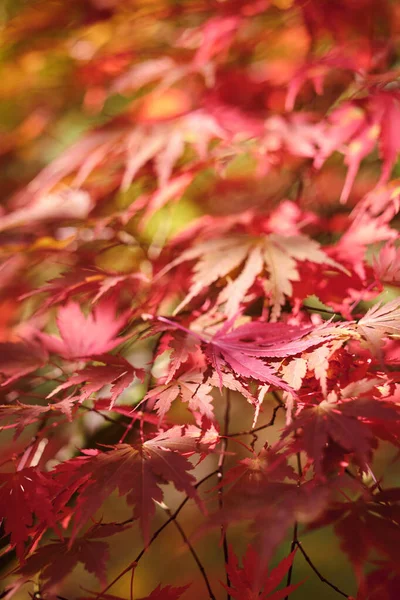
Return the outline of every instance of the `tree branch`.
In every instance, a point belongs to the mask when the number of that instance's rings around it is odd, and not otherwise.
[[[273,410],[271,418],[268,423],[265,424],[255,428],[249,430],[245,430],[233,433],[230,433],[226,434],[226,438],[232,437],[236,437],[246,435],[252,435],[257,432],[274,425],[277,416],[277,412],[283,407],[281,405],[277,405]]]
[[[134,560],[120,573],[115,577],[113,581],[109,584],[95,596],[95,600],[103,598],[105,593],[127,573],[136,567],[140,560],[148,549],[163,531],[178,515],[185,505],[186,505],[190,498],[187,496],[172,514],[154,533],[150,539],[148,545],[142,549]],[[213,476],[219,472],[214,470],[199,481],[194,486],[196,489]]]
[[[224,462],[228,443],[230,412],[230,390],[227,388],[226,395],[226,404],[224,418],[224,426],[223,432],[224,437],[221,440],[221,453],[219,457],[217,476],[219,485],[218,490],[218,500],[219,510],[222,511],[223,507],[223,490],[221,485],[224,471]],[[226,533],[226,528],[222,523],[221,527],[221,531],[223,550],[226,573],[226,582],[228,589],[230,586],[230,581],[228,572],[226,567],[227,567],[229,557],[228,550],[228,545]],[[227,600],[231,598],[229,591],[227,593]]]
[[[304,558],[314,572],[322,582],[326,584],[342,596],[346,598],[350,598],[350,596],[344,592],[334,584],[327,579],[321,574],[308,555],[302,546],[301,542],[297,539],[296,546],[298,547]]]
[[[217,600],[213,592],[207,575],[204,567],[200,560],[198,555],[189,540],[180,524],[167,506],[163,504],[161,505],[164,510],[172,520],[174,524],[178,530],[184,542],[187,546],[195,561],[203,578],[208,591],[210,600]]]
[[[292,540],[290,552],[294,551],[298,542],[298,521],[296,520],[294,524]],[[300,479],[303,473],[302,469],[300,452],[296,453],[297,463],[297,469],[299,477],[298,488],[300,485]],[[287,587],[290,587],[293,571],[293,566],[294,560],[289,569],[287,577]],[[289,595],[288,594],[284,600],[288,600]]]

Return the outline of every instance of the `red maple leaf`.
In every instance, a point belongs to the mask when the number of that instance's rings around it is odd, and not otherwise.
[[[162,587],[159,584],[151,593],[150,595],[138,600],[178,600],[185,591],[190,587],[189,585],[178,587],[168,586]]]
[[[37,344],[29,342],[22,341],[20,342],[10,342],[0,343],[0,372],[5,378],[2,382],[2,386],[7,385],[20,378],[34,371],[44,365],[48,356],[46,350]]]
[[[137,600],[178,600],[182,595],[190,586],[190,584],[185,586],[176,587],[168,585],[163,587],[159,585],[147,596]],[[119,596],[108,594],[101,594],[101,598],[104,600],[125,600]],[[93,592],[93,596],[89,597],[81,597],[77,600],[94,600],[97,593]]]
[[[329,490],[313,481],[299,485],[298,477],[288,463],[284,453],[280,453],[274,448],[268,448],[250,458],[242,460],[225,474],[221,486],[224,492],[224,507],[209,518],[210,526],[224,525],[226,527],[232,523],[241,522],[245,520],[250,522],[250,530],[254,535],[262,562],[261,566],[265,567],[279,544],[284,540],[287,531],[295,521],[308,522],[318,517],[325,508]],[[286,482],[287,479],[297,480],[296,483]]]
[[[290,594],[300,586],[302,582],[296,584],[292,584],[277,591],[276,588],[280,583],[289,570],[293,562],[295,555],[295,551],[280,562],[280,564],[269,572],[267,567],[260,566],[260,556],[250,544],[243,558],[243,567],[239,568],[238,560],[234,553],[233,548],[230,546],[227,568],[227,572],[229,576],[230,585],[222,584],[224,587],[235,600],[282,600]]]
[[[190,455],[197,451],[207,443],[206,438],[201,438],[201,431],[196,428],[188,428],[187,434],[181,427],[175,427],[164,434],[160,434],[140,445],[121,444],[106,452],[95,450],[84,451],[84,455],[60,464],[53,472],[55,479],[64,489],[57,501],[57,505],[63,506],[75,491],[79,489],[79,493],[74,510],[74,535],[92,517],[114,490],[118,490],[120,496],[126,496],[127,503],[134,507],[133,516],[140,521],[141,528],[146,544],[149,538],[151,520],[155,512],[155,502],[163,501],[163,492],[160,486],[167,482],[173,483],[177,490],[182,491],[202,505],[194,488],[195,478],[189,472],[194,467],[183,454]],[[215,437],[211,442],[215,444]]]
[[[20,561],[24,560],[25,543],[35,532],[35,517],[40,525],[44,523],[48,527],[57,528],[56,513],[53,500],[60,486],[48,475],[32,467],[23,469],[14,473],[0,473],[0,518],[4,523],[5,534],[10,535],[11,546],[15,547]]]
[[[361,582],[356,599],[351,598],[350,600],[397,600],[400,596],[400,574],[398,564],[392,560],[380,561],[373,561],[378,568],[368,574]]]
[[[154,407],[161,420],[169,410],[174,400],[179,397],[188,404],[189,410],[195,414],[198,413],[210,419],[214,419],[212,399],[210,393],[212,389],[212,385],[204,382],[204,374],[200,371],[193,369],[184,373],[176,379],[165,383],[156,386],[147,393],[144,400],[151,400],[155,401]]]
[[[104,363],[104,366],[88,366],[71,377],[64,383],[58,386],[49,394],[48,398],[52,397],[61,391],[84,383],[79,393],[79,398],[80,402],[84,402],[93,394],[99,391],[106,385],[111,385],[109,410],[111,409],[122,392],[131,384],[136,376],[143,381],[145,374],[144,369],[137,369],[121,356],[104,355],[96,357],[96,361]]]
[[[364,487],[363,494],[356,499],[341,503],[336,501],[309,529],[314,529],[321,526],[334,525],[334,530],[340,541],[341,547],[350,559],[356,574],[361,579],[362,569],[372,551],[377,552],[386,558],[390,559],[396,555],[400,542],[400,493],[398,488],[390,488],[379,491],[372,489],[367,491]]]
[[[329,446],[333,441],[341,448],[344,454],[353,454],[360,466],[366,470],[374,444],[375,436],[380,435],[379,428],[373,425],[381,425],[383,440],[386,436],[385,421],[400,421],[400,413],[395,404],[371,397],[348,398],[338,399],[335,393],[331,392],[325,400],[312,406],[305,407],[284,432],[286,436],[296,430],[301,439],[300,445],[312,460],[317,474],[322,474],[324,455]],[[294,445],[298,444],[296,439]]]
[[[189,331],[187,332],[180,330],[174,330],[168,331],[162,336],[158,350],[158,355],[159,355],[165,352],[170,352],[169,362],[167,375],[164,383],[169,384],[174,379],[175,375],[179,369],[199,348],[199,342]]]
[[[72,421],[72,415],[73,399],[67,398],[56,403],[45,405],[30,405],[17,402],[16,404],[0,405],[0,420],[2,429],[7,429],[16,428],[16,438],[20,435],[27,425],[31,424],[37,421],[47,413],[53,414],[59,412],[67,416],[68,420]]]
[[[62,581],[69,575],[78,564],[82,563],[87,571],[94,574],[102,584],[106,585],[106,568],[109,555],[108,543],[97,540],[123,531],[125,527],[114,524],[102,527],[101,524],[95,524],[80,538],[73,539],[66,537],[61,541],[54,541],[41,547],[29,556],[24,566],[17,572],[21,575],[23,580],[39,573],[42,591],[51,593],[57,589]]]

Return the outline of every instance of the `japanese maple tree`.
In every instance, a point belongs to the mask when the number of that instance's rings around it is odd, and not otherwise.
[[[1,32],[5,50],[0,59],[5,74],[0,83],[0,125],[3,202],[0,213],[0,442],[1,598],[137,600],[310,598],[318,592],[360,600],[399,600],[400,486],[397,473],[400,444],[400,247],[399,243],[400,173],[400,5],[394,0],[59,0],[6,3]],[[339,567],[327,570],[313,549],[314,534],[324,541],[324,554],[343,565],[354,573],[344,581]],[[173,567],[186,558],[189,571]]]

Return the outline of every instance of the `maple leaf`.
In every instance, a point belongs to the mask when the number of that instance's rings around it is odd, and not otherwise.
[[[294,394],[294,390],[275,374],[274,368],[264,363],[263,358],[282,358],[295,355],[312,346],[317,345],[323,340],[317,336],[308,338],[305,335],[310,332],[310,328],[305,329],[280,323],[268,323],[252,322],[241,326],[228,333],[232,321],[228,321],[213,337],[207,344],[205,352],[207,358],[219,376],[221,388],[223,383],[223,368],[226,364],[238,377],[253,378],[265,383],[269,383]]]
[[[190,584],[184,586],[176,587],[168,585],[163,587],[159,584],[148,596],[141,598],[137,600],[178,600],[182,595],[190,586]],[[101,597],[105,600],[125,600],[119,596],[108,594],[101,594]],[[93,596],[89,597],[81,597],[77,600],[92,600],[97,595],[93,591]]]
[[[57,530],[56,512],[52,501],[60,487],[49,475],[31,467],[12,473],[0,473],[0,517],[3,521],[6,535],[10,535],[11,547],[15,547],[19,560],[24,562],[25,543],[34,532],[34,516],[38,519],[39,523],[43,523]]]
[[[333,524],[335,532],[339,539],[341,547],[349,558],[359,580],[362,578],[362,568],[372,550],[390,559],[395,555],[400,539],[399,505],[400,497],[399,488],[389,488],[381,491],[369,490],[354,500],[341,503],[336,501],[310,528],[311,529]]]
[[[328,373],[331,363],[331,359],[335,354],[344,344],[352,334],[351,330],[347,331],[343,324],[343,328],[337,328],[331,333],[338,338],[327,339],[325,343],[314,348],[309,349],[304,352],[302,356],[302,360],[299,365],[295,365],[297,358],[293,359],[286,368],[282,368],[282,377],[293,387],[292,382],[287,378],[288,370],[292,372],[290,377],[295,377],[295,383],[298,384],[304,370],[304,365],[303,360],[305,361],[308,372],[313,372],[315,377],[320,384],[323,394],[326,396],[328,392]],[[325,332],[329,333],[329,329],[323,329],[321,333]]]
[[[295,390],[299,390],[301,386],[302,382],[307,371],[307,359],[300,357],[298,357],[291,361],[287,364],[282,366],[281,371],[283,379]]]
[[[48,219],[61,219],[66,218],[85,219],[93,206],[92,200],[87,192],[70,189],[65,189],[58,193],[40,195],[35,201],[22,208],[0,217],[0,232],[11,228],[20,227],[35,221],[40,221]]]
[[[198,340],[188,332],[180,330],[176,330],[165,333],[160,342],[158,350],[158,356],[165,352],[170,352],[168,370],[167,376],[164,383],[169,384],[174,378],[176,373],[183,363],[185,363],[193,353],[195,353],[199,346]]]
[[[26,426],[35,422],[48,412],[53,413],[59,412],[67,416],[68,420],[72,422],[72,415],[73,399],[67,398],[59,402],[42,406],[43,405],[31,405],[20,403],[5,405],[0,405],[0,419],[2,429],[16,428],[16,437],[22,433]]]
[[[61,338],[39,332],[38,336],[48,351],[58,354],[64,358],[68,359],[83,358],[107,353],[124,340],[115,337],[127,321],[127,313],[116,317],[116,306],[111,301],[104,301],[98,304],[86,318],[77,302],[70,301],[58,310],[57,323]]]
[[[138,600],[178,600],[182,595],[190,586],[190,585],[183,586],[179,587],[167,586],[162,587],[159,585],[150,593],[152,594]]]
[[[375,91],[365,100],[344,103],[332,112],[329,118],[330,124],[326,128],[326,136],[321,137],[321,147],[315,161],[315,166],[319,167],[334,150],[342,151],[345,155],[345,163],[349,168],[341,196],[341,202],[346,202],[359,169],[361,162],[374,148],[378,141],[383,164],[380,184],[388,180],[400,147],[398,139],[394,136],[392,127],[388,123],[392,125],[400,121],[399,92]]]
[[[155,437],[149,440],[154,448],[161,448],[165,450],[177,451],[183,456],[190,456],[200,452],[204,454],[205,449],[208,453],[214,449],[219,441],[219,435],[217,430],[213,424],[205,418],[202,422],[202,428],[192,425],[188,425],[182,426],[178,425],[171,427],[165,431],[160,433]]]
[[[219,375],[215,374],[205,380],[204,381],[205,373],[196,369],[192,369],[184,373],[175,380],[167,384],[161,384],[156,386],[146,394],[144,400],[149,399],[155,400],[154,408],[162,420],[170,408],[172,403],[176,398],[180,397],[182,401],[188,404],[188,408],[195,416],[200,415],[207,418],[212,421],[214,417],[213,399],[211,392],[214,387],[220,387]],[[230,373],[223,372],[222,377],[223,387],[238,392],[244,396],[250,404],[257,407],[258,402],[254,395],[250,392],[244,384],[237,379]]]
[[[268,568],[260,568],[260,557],[253,547],[249,545],[243,558],[243,567],[239,568],[238,560],[231,546],[229,550],[229,557],[227,567],[227,572],[229,576],[230,585],[222,584],[232,597],[237,600],[282,600],[299,587],[301,583],[289,585],[276,592],[276,588],[287,573],[293,562],[296,552],[292,552],[289,556],[282,560],[278,566],[268,572]]]
[[[279,453],[275,447],[264,449],[250,458],[244,459],[227,471],[220,485],[224,491],[224,507],[209,518],[209,526],[222,524],[226,526],[236,522],[250,521],[250,531],[254,534],[261,561],[261,568],[266,567],[278,545],[282,542],[288,529],[296,520],[300,522],[310,522],[317,518],[325,508],[329,490],[313,481],[299,485],[299,479],[292,467],[288,465],[285,453]],[[297,483],[288,483],[286,479],[293,480]]]
[[[377,258],[375,258],[373,262],[374,270],[379,281],[383,283],[387,283],[393,285],[400,285],[400,247],[396,248],[393,242],[389,242],[383,246]]]
[[[363,214],[353,221],[350,226],[335,246],[331,249],[330,254],[334,256],[339,262],[350,265],[352,270],[364,281],[366,277],[367,268],[365,262],[365,255],[368,247],[374,243],[388,240],[392,240],[397,237],[397,233],[385,223],[383,223],[367,214]]]
[[[120,496],[126,496],[127,504],[134,507],[133,516],[139,519],[144,539],[147,544],[149,539],[150,523],[155,511],[154,501],[161,502],[164,495],[159,485],[171,481],[179,491],[183,491],[201,505],[194,486],[195,478],[188,472],[194,467],[181,452],[194,453],[198,445],[199,431],[185,435],[181,427],[176,427],[168,435],[162,434],[137,446],[122,444],[116,446],[108,452],[100,452],[96,450],[83,451],[84,455],[60,464],[53,472],[56,481],[63,485],[67,499],[78,488],[79,492],[74,511],[74,535],[101,506],[104,501],[114,490],[118,490]],[[62,494],[58,502],[63,506],[67,500]]]
[[[398,565],[389,560],[384,561],[380,560],[373,563],[379,568],[367,574],[360,584],[356,599],[350,600],[396,600],[400,592],[400,574],[398,571]]]
[[[213,412],[212,399],[210,393],[212,389],[211,385],[202,383],[204,378],[201,372],[195,371],[190,371],[181,376],[176,380],[155,387],[146,394],[144,400],[155,399],[154,408],[159,416],[160,420],[164,419],[166,413],[168,412],[174,400],[179,397],[188,404],[188,408],[193,412],[198,412],[202,415],[212,420],[214,416]]]
[[[125,164],[121,185],[121,190],[127,190],[138,173],[149,161],[154,160],[159,187],[163,187],[168,182],[175,164],[185,150],[185,142],[187,138],[195,140],[193,145],[201,159],[205,156],[209,142],[213,139],[225,139],[227,136],[214,117],[202,108],[189,113],[187,105],[183,112],[188,114],[173,114],[174,118],[169,121],[151,123],[152,119],[147,116],[144,108],[143,122],[134,128],[117,126],[113,129],[93,131],[68,149],[44,169],[30,184],[25,193],[32,196],[49,191],[66,176],[76,172],[73,185],[80,188],[97,166],[105,162],[108,157],[121,158]]]
[[[193,60],[195,68],[199,68],[209,65],[210,60],[216,55],[227,50],[231,44],[237,31],[240,22],[240,18],[235,16],[219,17],[212,18],[199,28],[189,29],[178,41],[179,46],[192,48],[194,43],[198,47]]]
[[[355,329],[363,336],[368,346],[374,354],[379,353],[383,341],[385,337],[390,336],[396,337],[400,335],[400,299],[395,299],[385,304],[377,302],[358,322]]]
[[[344,397],[339,400],[334,392],[330,392],[325,400],[313,406],[305,407],[290,425],[286,428],[284,436],[288,435],[294,431],[298,431],[301,436],[301,446],[313,461],[314,469],[318,475],[323,475],[323,465],[324,453],[332,440],[346,453],[353,453],[361,467],[366,470],[370,457],[374,439],[377,432],[369,426],[375,422],[400,421],[400,414],[396,406],[389,402],[372,398],[363,397],[361,388],[360,397],[353,399]],[[367,394],[371,388],[367,386]],[[348,393],[352,393],[349,387]]]
[[[311,81],[315,91],[318,95],[322,95],[324,79],[332,69],[339,69],[355,71],[357,70],[356,64],[352,57],[347,56],[340,48],[329,51],[325,56],[310,61],[303,65],[294,75],[289,83],[285,104],[285,108],[288,112],[293,110],[297,96],[301,88],[307,80]]]
[[[26,375],[34,371],[44,365],[48,357],[47,352],[37,344],[29,342],[22,341],[20,342],[10,342],[0,343],[0,372],[5,378],[1,385],[5,386]]]
[[[25,564],[18,572],[24,579],[39,574],[42,592],[51,592],[57,589],[59,585],[73,570],[81,562],[87,571],[94,574],[102,584],[106,585],[106,568],[109,557],[109,548],[107,543],[96,538],[108,537],[124,530],[121,526],[114,525],[102,527],[96,524],[88,529],[82,537],[73,539],[66,537],[61,541],[55,541],[39,548],[33,555],[29,556]]]
[[[322,265],[330,265],[339,270],[343,268],[325,254],[317,242],[304,235],[285,236],[273,233],[262,238],[240,235],[214,239],[201,243],[183,252],[180,257],[168,265],[167,270],[186,261],[198,260],[194,268],[192,283],[188,294],[174,312],[177,313],[204,289],[220,279],[227,276],[244,262],[244,267],[239,276],[230,282],[219,295],[218,302],[225,304],[224,311],[229,318],[236,314],[248,291],[260,273],[265,269],[269,277],[263,284],[264,289],[271,302],[271,320],[276,320],[287,297],[292,296],[292,282],[300,280],[296,261],[307,261]]]
[[[107,385],[111,385],[111,395],[109,409],[111,409],[122,392],[131,384],[135,377],[143,381],[145,374],[144,370],[135,368],[125,359],[121,356],[115,356],[105,355],[96,357],[97,362],[104,362],[104,366],[88,366],[74,375],[64,383],[56,387],[46,398],[50,398],[57,394],[61,391],[82,384],[84,384],[79,393],[79,401],[83,402]]]
[[[293,390],[298,391],[301,387],[304,378],[307,372],[307,360],[301,357],[297,357],[281,367],[281,374],[283,379],[290,385]],[[285,391],[283,399],[286,405],[286,425],[290,424],[292,417],[292,412],[294,400],[293,395]]]
[[[140,273],[135,273],[124,275],[120,275],[97,268],[87,269],[83,268],[65,272],[60,276],[52,279],[42,287],[34,290],[22,296],[22,299],[44,293],[48,294],[47,298],[39,308],[37,312],[41,313],[53,305],[63,303],[74,295],[86,293],[85,294],[97,292],[91,299],[91,303],[94,304],[100,300],[105,294],[111,290],[115,291],[122,288],[126,288],[132,293],[136,293],[138,286],[142,281],[146,281],[146,277]]]
[[[114,81],[111,88],[114,93],[122,93],[128,91],[135,90],[159,78],[163,79],[178,67],[171,57],[163,57],[155,59],[146,60],[135,65],[126,71]]]

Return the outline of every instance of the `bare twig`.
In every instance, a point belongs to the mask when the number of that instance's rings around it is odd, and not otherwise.
[[[299,549],[307,563],[322,582],[326,584],[342,596],[349,599],[350,596],[344,592],[334,584],[327,579],[321,574],[312,561],[304,549],[300,541],[297,540],[296,545]]]
[[[171,511],[167,506],[162,504],[161,506],[172,520],[174,524],[178,530],[183,540],[187,546],[195,561],[203,578],[208,591],[209,596],[210,600],[217,600],[213,592],[207,575],[204,567],[201,562],[199,557],[185,533],[182,527],[175,517]]]
[[[294,524],[292,540],[290,552],[294,551],[298,542],[298,524],[297,519]],[[299,451],[296,455],[297,461],[297,469],[299,477],[298,486],[300,486],[300,479],[302,475],[303,471],[302,472],[301,457]],[[287,577],[287,586],[290,587],[293,571],[293,561],[289,569]],[[288,594],[285,599],[288,600]]]
[[[227,388],[226,397],[226,405],[225,409],[223,434],[224,436],[221,440],[221,451],[218,462],[218,467],[217,476],[219,485],[218,492],[218,501],[219,509],[223,510],[223,490],[221,485],[224,471],[224,463],[228,442],[230,411],[230,390]],[[223,548],[225,566],[227,566],[229,557],[228,554],[228,545],[226,533],[226,528],[222,523],[221,528],[221,532]],[[230,586],[229,575],[226,568],[226,582],[228,589]],[[229,591],[227,593],[227,600],[231,598]]]
[[[127,428],[130,426],[126,423],[121,420],[115,419],[111,417],[99,410],[93,407],[88,407],[80,404],[79,409],[81,409],[89,412],[93,412],[99,415],[106,421],[113,424],[118,425],[122,427]]]
[[[226,435],[227,438],[232,437],[236,437],[246,435],[252,435],[257,432],[274,425],[277,416],[277,412],[283,407],[281,405],[277,405],[273,410],[271,418],[268,423],[265,424],[255,428],[249,430],[245,430],[233,433],[227,434]]]
[[[163,531],[178,515],[191,497],[187,496],[172,514],[154,533],[146,547],[142,549],[134,560],[121,572],[115,577],[113,581],[109,584],[95,596],[95,600],[99,600],[100,598],[104,598],[104,594],[118,581],[127,573],[131,570],[135,568],[147,550]],[[196,483],[194,487],[198,488],[206,481],[219,472],[214,470]]]

